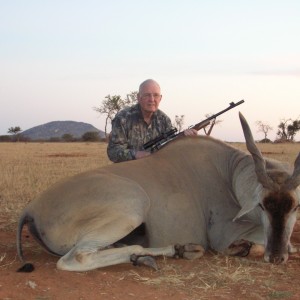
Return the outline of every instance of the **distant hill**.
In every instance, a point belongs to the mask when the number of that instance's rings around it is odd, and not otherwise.
[[[105,135],[104,132],[98,129],[90,124],[81,122],[71,121],[55,121],[33,127],[29,129],[22,132],[22,136],[29,138],[32,140],[47,140],[51,138],[61,138],[65,134],[71,134],[75,138],[81,138],[84,133],[89,132],[99,132],[100,138],[104,138]]]

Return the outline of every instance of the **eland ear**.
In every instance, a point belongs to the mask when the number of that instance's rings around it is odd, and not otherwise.
[[[294,171],[291,177],[287,180],[285,184],[285,188],[289,190],[294,189],[296,189],[299,185],[300,187],[300,151],[295,161],[294,166]]]
[[[251,202],[246,202],[239,212],[238,213],[234,218],[232,221],[235,222],[235,221],[243,216],[254,209],[255,208],[256,208],[259,202],[260,201],[255,201]]]

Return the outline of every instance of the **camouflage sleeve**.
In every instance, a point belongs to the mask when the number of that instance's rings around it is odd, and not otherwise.
[[[107,149],[107,154],[110,160],[116,163],[116,162],[120,162],[135,159],[135,154],[133,150],[128,149],[128,144],[126,134],[126,129],[124,125],[127,122],[122,122],[122,117],[118,116],[116,116],[112,122],[112,131],[109,138],[109,141]]]

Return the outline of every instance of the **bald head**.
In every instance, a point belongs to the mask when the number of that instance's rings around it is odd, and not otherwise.
[[[139,93],[142,93],[145,88],[145,87],[150,86],[156,86],[159,90],[160,92],[160,87],[158,83],[154,80],[152,79],[148,79],[144,81],[140,84],[139,89]]]

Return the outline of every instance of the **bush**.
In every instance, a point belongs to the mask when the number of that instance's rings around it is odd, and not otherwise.
[[[62,135],[61,139],[66,142],[71,142],[75,141],[75,139],[72,134],[66,134]]]
[[[273,142],[276,143],[294,143],[294,141],[284,138],[280,138],[278,139],[277,139]]]
[[[84,141],[88,141],[93,142],[100,141],[100,137],[98,132],[87,132],[82,135],[82,140]]]
[[[0,142],[11,142],[12,141],[11,136],[7,135],[1,135],[0,138]]]
[[[259,142],[262,143],[272,143],[272,141],[270,139],[266,138],[264,139],[263,139]]]

